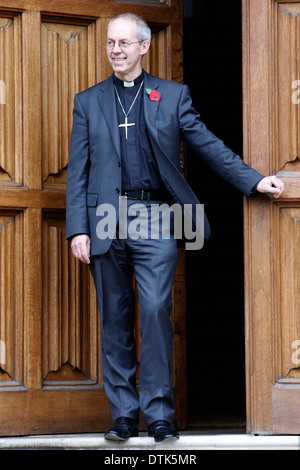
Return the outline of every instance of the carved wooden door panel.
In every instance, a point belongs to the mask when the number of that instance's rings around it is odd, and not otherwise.
[[[248,430],[257,433],[274,433],[299,434],[300,430],[300,220],[300,29],[300,1],[254,0],[243,0],[244,86],[244,114],[245,160],[265,174],[276,174],[285,181],[286,188],[282,199],[276,202],[263,197],[246,203],[245,212],[246,332]]]
[[[125,11],[132,11],[144,16],[153,29],[153,42],[151,52],[143,64],[147,71],[165,78],[182,81],[182,29],[181,0],[153,0],[129,1],[109,0],[81,2],[35,0],[29,4],[23,0],[0,0],[0,310],[0,435],[102,431],[112,422],[102,383],[100,325],[94,289],[88,269],[73,258],[65,238],[65,189],[74,94],[106,78],[111,72],[102,43],[106,40],[106,28],[111,18]],[[174,290],[173,320],[175,331],[174,381],[178,423],[184,426],[186,417],[184,264],[181,252]]]

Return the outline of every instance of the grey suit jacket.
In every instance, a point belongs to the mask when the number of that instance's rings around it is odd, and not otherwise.
[[[96,214],[97,207],[102,204],[111,204],[119,213],[119,197],[121,193],[121,150],[113,79],[112,75],[106,80],[76,95],[74,101],[73,122],[67,180],[66,238],[70,239],[77,234],[86,233],[91,237],[91,255],[103,254],[109,249],[112,239],[100,240],[96,234],[96,228],[99,218]],[[199,157],[224,179],[246,195],[250,195],[252,189],[263,176],[245,164],[240,157],[227,148],[224,143],[206,128],[193,106],[188,86],[161,79],[145,73],[144,94],[144,107],[146,124],[161,176],[174,202],[181,204],[191,204],[195,206],[200,203],[182,175],[180,169],[180,146],[182,137],[190,145]],[[151,101],[146,92],[147,89],[160,91],[161,97],[159,101]],[[209,239],[210,233],[209,223],[204,215],[204,237]]]

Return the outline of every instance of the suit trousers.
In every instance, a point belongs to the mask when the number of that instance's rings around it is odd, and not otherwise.
[[[150,215],[151,202],[141,201],[149,216],[149,237],[128,237],[121,239],[117,236],[113,241],[108,252],[102,255],[92,256],[90,266],[95,285],[101,320],[102,357],[104,388],[109,401],[113,421],[122,415],[138,420],[140,409],[148,426],[157,419],[172,421],[174,414],[174,396],[171,378],[173,361],[173,328],[170,317],[172,309],[172,290],[177,264],[177,243],[171,229],[169,238],[151,238],[150,233],[151,220]],[[139,320],[141,340],[140,349],[140,365],[138,391],[136,384],[137,359],[134,327],[135,323],[136,300],[133,285],[133,273],[136,281],[139,306]],[[127,229],[135,219],[131,215],[127,220]],[[128,200],[128,210],[137,201]]]

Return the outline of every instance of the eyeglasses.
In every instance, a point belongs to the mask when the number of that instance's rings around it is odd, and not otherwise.
[[[108,50],[114,49],[114,48],[116,44],[122,49],[128,49],[132,44],[136,44],[137,43],[141,44],[145,40],[133,42],[125,41],[125,40],[117,42],[112,40],[109,40],[104,43],[104,45]]]

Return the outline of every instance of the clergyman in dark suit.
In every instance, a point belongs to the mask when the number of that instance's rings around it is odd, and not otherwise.
[[[108,26],[106,48],[113,73],[108,79],[76,95],[74,100],[73,125],[67,179],[67,234],[74,256],[90,266],[96,289],[101,319],[103,379],[114,423],[104,436],[108,439],[124,440],[138,435],[138,419],[140,409],[148,426],[149,435],[157,441],[179,438],[178,431],[171,425],[174,414],[174,400],[171,380],[173,340],[173,330],[170,318],[172,306],[172,289],[177,263],[177,233],[185,234],[175,226],[175,215],[168,226],[168,236],[161,236],[164,228],[163,210],[175,206],[182,209],[182,217],[190,226],[188,232],[207,239],[211,233],[202,206],[181,174],[180,167],[180,142],[183,137],[201,159],[228,182],[248,196],[256,192],[269,193],[278,199],[283,191],[283,183],[273,175],[265,177],[247,165],[206,128],[193,106],[188,87],[149,75],[142,68],[142,58],[150,49],[151,31],[143,19],[128,12],[112,20]],[[135,378],[137,365],[133,332],[135,311],[132,284],[133,273],[136,279],[140,309],[140,325],[141,339],[139,393],[136,388]]]

